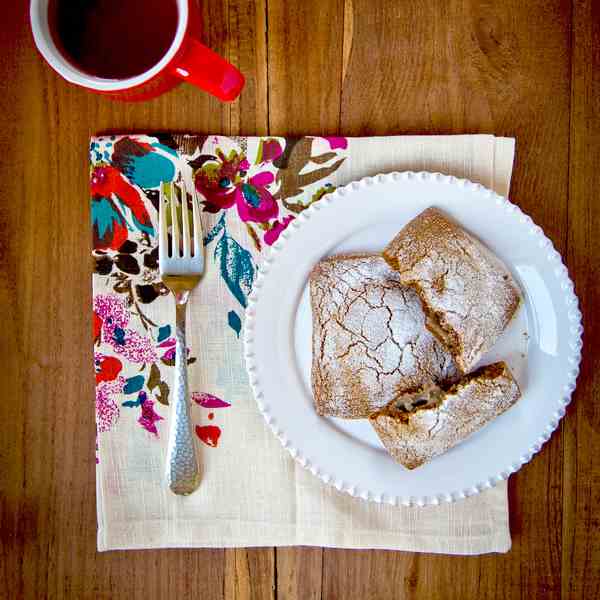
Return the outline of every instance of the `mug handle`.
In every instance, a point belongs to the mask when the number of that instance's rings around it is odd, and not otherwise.
[[[233,101],[240,93],[245,83],[245,79],[242,73],[234,66],[212,50],[194,38],[188,37],[184,51],[175,59],[172,71],[176,76],[208,92],[223,101]]]

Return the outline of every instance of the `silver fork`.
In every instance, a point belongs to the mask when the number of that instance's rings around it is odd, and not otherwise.
[[[160,188],[159,215],[159,269],[162,280],[174,296],[176,313],[176,350],[175,367],[170,415],[170,427],[167,452],[166,481],[172,492],[183,495],[189,494],[196,490],[200,482],[199,464],[196,457],[188,393],[186,333],[186,313],[189,294],[198,283],[204,271],[204,255],[202,229],[197,195],[193,185],[177,184],[171,182],[168,195],[163,183]],[[188,190],[192,200],[193,225],[191,236],[188,211]],[[170,209],[171,219],[171,252],[169,252],[167,214]],[[177,188],[181,194],[178,199]]]

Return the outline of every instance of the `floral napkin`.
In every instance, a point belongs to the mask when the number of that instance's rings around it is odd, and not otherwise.
[[[506,484],[455,504],[423,508],[392,507],[364,502],[331,489],[294,462],[266,427],[251,396],[242,359],[241,334],[247,300],[263,252],[306,207],[339,186],[368,175],[395,170],[427,170],[444,172],[476,181],[507,195],[514,153],[514,141],[489,135],[361,138],[327,137],[278,138],[158,135],[97,136],[90,143],[90,177],[94,270],[93,278],[94,360],[96,383],[98,549],[187,546],[212,547],[309,544],[329,546],[384,548],[453,553],[505,552],[510,546]],[[191,298],[188,317],[189,365],[192,413],[203,472],[200,490],[188,497],[176,497],[162,485],[169,416],[169,398],[174,360],[173,301],[158,275],[156,230],[159,185],[176,179],[181,172],[190,173],[204,200],[202,213],[207,270]]]

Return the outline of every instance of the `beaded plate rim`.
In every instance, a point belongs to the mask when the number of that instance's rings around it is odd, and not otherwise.
[[[343,186],[324,196],[301,213],[280,236],[262,261],[247,303],[243,335],[244,355],[250,386],[262,416],[282,445],[294,459],[298,463],[327,484],[354,497],[369,501],[394,505],[415,506],[438,505],[445,502],[452,502],[476,495],[504,481],[532,459],[549,439],[564,415],[576,385],[581,357],[583,328],[579,302],[574,290],[574,285],[560,254],[538,225],[517,206],[505,197],[481,185],[468,180],[438,173],[404,171],[366,177]],[[402,180],[414,180],[445,185],[452,185],[480,194],[489,201],[501,206],[528,227],[529,234],[537,239],[539,246],[546,251],[546,259],[553,264],[553,272],[563,293],[570,323],[568,345],[571,351],[567,359],[570,367],[551,419],[537,439],[519,459],[498,472],[472,486],[441,494],[421,497],[377,494],[353,482],[343,481],[332,474],[325,472],[317,465],[309,462],[299,449],[292,445],[274,420],[268,408],[264,403],[261,382],[256,376],[257,370],[254,351],[255,311],[261,296],[262,285],[279,253],[284,249],[289,239],[302,227],[306,227],[311,218],[323,207],[338,202],[346,196],[366,187]]]

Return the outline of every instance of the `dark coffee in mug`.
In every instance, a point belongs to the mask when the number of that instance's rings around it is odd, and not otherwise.
[[[48,17],[53,41],[69,62],[89,75],[109,79],[127,79],[142,74],[158,63],[167,52],[174,39],[178,22],[178,9],[176,0],[50,0]]]

